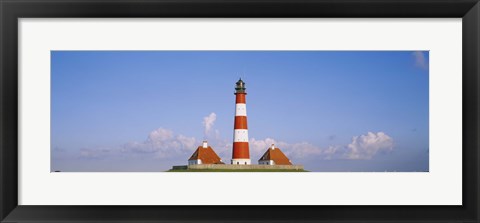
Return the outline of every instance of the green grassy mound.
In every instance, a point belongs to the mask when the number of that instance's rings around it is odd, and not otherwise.
[[[281,169],[181,169],[175,170],[172,169],[167,171],[168,172],[310,172],[306,170],[301,170]]]

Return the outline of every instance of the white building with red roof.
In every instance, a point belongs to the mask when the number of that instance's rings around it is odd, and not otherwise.
[[[264,154],[258,161],[259,165],[292,165],[292,162],[288,158],[279,148],[274,146],[274,144],[272,144],[270,148],[268,148],[266,152]]]
[[[203,144],[197,148],[197,149],[188,160],[188,165],[209,164],[224,164],[220,158],[208,144],[207,141],[203,141]]]

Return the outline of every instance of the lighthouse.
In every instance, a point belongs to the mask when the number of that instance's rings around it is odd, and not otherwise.
[[[240,79],[236,82],[235,91],[236,100],[235,109],[234,133],[233,142],[233,148],[231,164],[236,165],[250,165],[251,163],[249,152],[248,131],[247,124],[246,101],[246,92],[245,83]]]

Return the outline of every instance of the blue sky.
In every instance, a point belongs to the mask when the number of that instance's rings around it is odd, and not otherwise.
[[[234,85],[240,76],[246,82],[247,92],[247,110],[252,164],[256,162],[271,143],[275,143],[295,164],[303,164],[308,171],[428,171],[429,133],[429,87],[428,52],[400,51],[51,51],[51,169],[65,171],[164,171],[175,165],[183,165],[203,139],[207,139],[224,161],[230,161],[233,136],[234,104]]]

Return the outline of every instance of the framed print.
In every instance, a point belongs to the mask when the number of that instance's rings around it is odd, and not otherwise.
[[[478,162],[478,42],[479,6],[477,1],[322,1],[181,1],[39,1],[1,1],[2,44],[1,63],[1,193],[0,214],[2,222],[105,221],[126,222],[233,222],[330,221],[478,222]]]
[[[46,90],[22,93],[20,108],[35,104],[35,113],[21,112],[19,120],[42,120],[45,124],[21,122],[26,139],[18,156],[21,163],[38,163],[22,167],[20,181],[25,182],[19,191],[21,203],[31,205],[46,204],[55,205],[90,204],[91,198],[87,196],[74,197],[69,191],[81,182],[98,182],[98,186],[88,190],[88,195],[97,197],[96,204],[203,205],[248,205],[309,204],[322,205],[369,204],[373,205],[416,204],[457,205],[461,203],[461,184],[453,179],[460,177],[461,153],[438,149],[439,138],[452,138],[440,142],[448,147],[458,147],[461,141],[460,110],[445,106],[461,102],[460,75],[446,75],[460,72],[460,43],[447,45],[443,42],[460,42],[460,22],[445,20],[440,24],[436,21],[391,21],[387,27],[368,19],[327,21],[320,19],[303,19],[276,21],[257,19],[225,19],[220,22],[210,19],[143,19],[135,21],[83,20],[31,20],[27,18],[20,20],[21,45],[37,45],[20,50],[22,61],[21,86],[42,85]],[[356,35],[355,40],[337,30],[346,30],[352,22],[366,33],[375,29],[390,30],[384,43],[369,40],[370,35]],[[281,201],[268,199],[251,202],[264,193],[253,187],[255,182],[268,182],[282,186],[269,188],[272,192],[285,194]],[[213,193],[229,194],[229,190],[239,191],[237,198],[208,200],[208,193],[199,194],[194,201],[182,192],[192,187]],[[133,46],[118,37],[130,23],[136,34],[145,32],[142,43]],[[402,49],[393,39],[400,34],[396,30],[405,26],[419,34],[411,46],[404,37]],[[74,39],[83,32],[81,27],[88,27],[99,35],[83,50]],[[113,196],[134,186],[124,182],[125,178],[134,178],[137,184],[145,185],[141,194]],[[368,195],[378,193],[384,188],[406,192],[393,194],[384,191],[382,196],[371,196],[367,202],[355,190],[348,192],[351,184]],[[303,45],[291,40],[292,36],[278,34],[286,29],[302,33]],[[250,40],[239,31],[246,26],[259,36]],[[190,26],[192,22],[206,34],[190,43],[189,37],[200,31]],[[42,33],[52,29],[63,30],[62,35],[42,37]],[[302,193],[285,189],[296,187],[284,181],[305,185]],[[50,136],[35,134],[50,122]],[[415,192],[399,182],[416,182]],[[329,196],[331,190],[340,185],[341,194]],[[449,131],[437,131],[436,122],[448,127]],[[438,87],[449,83],[448,95]],[[449,166],[440,165],[443,157],[448,158]],[[232,70],[246,70],[239,78]],[[455,113],[451,120],[437,119]],[[436,52],[434,61],[430,61],[430,52]],[[348,61],[349,67],[342,67],[340,61]],[[337,45],[332,39],[344,36]],[[41,184],[27,182],[43,179]],[[193,183],[201,176],[203,183]],[[60,196],[45,196],[54,192]],[[351,50],[339,51],[340,46]],[[119,34],[113,27],[121,27]]]

